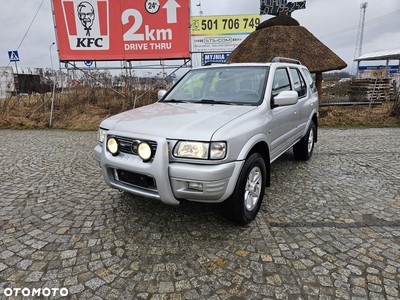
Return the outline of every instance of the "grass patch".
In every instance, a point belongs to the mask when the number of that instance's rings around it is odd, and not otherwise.
[[[323,127],[400,127],[400,114],[394,112],[396,106],[396,102],[383,102],[383,105],[371,106],[370,111],[368,106],[335,106],[319,107],[319,125]]]
[[[80,86],[79,87],[55,94],[52,121],[52,128],[75,130],[96,130],[101,122],[108,117],[133,108],[134,104],[138,107],[157,102],[157,90],[155,86],[146,89],[137,88],[113,90],[99,87],[95,88]],[[369,114],[367,117],[368,106],[353,106],[339,107],[331,106],[319,108],[320,115],[319,125],[324,127],[387,127],[400,126],[400,102],[383,102],[384,105],[372,106]],[[0,128],[25,129],[40,129],[49,128],[52,95],[48,93],[39,95],[15,96],[0,100]]]
[[[131,92],[120,90],[113,90],[102,88],[79,87],[62,93],[55,93],[52,117],[52,127],[60,129],[81,130],[97,130],[100,122],[108,117],[132,108],[135,102],[137,107],[153,103],[157,101],[157,91],[136,90]],[[19,96],[15,96],[4,99],[0,99],[0,128],[15,128],[19,129],[28,128],[32,129],[41,128],[49,128],[52,98],[51,92],[47,94]]]

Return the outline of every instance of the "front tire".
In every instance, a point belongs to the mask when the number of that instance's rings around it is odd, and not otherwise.
[[[304,160],[305,161],[311,158],[313,151],[316,138],[316,127],[314,122],[311,122],[311,124],[305,136],[298,142],[293,146],[293,150],[295,158],[300,160]]]
[[[246,161],[240,173],[236,187],[232,195],[222,203],[223,212],[226,218],[240,225],[246,225],[255,219],[260,208],[263,199],[266,183],[266,170],[265,163],[261,155],[257,153],[253,153]]]

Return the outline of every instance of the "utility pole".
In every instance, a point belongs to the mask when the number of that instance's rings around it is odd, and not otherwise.
[[[356,73],[356,78],[358,78],[358,65],[359,63],[355,61],[354,60],[362,55],[363,34],[364,30],[365,17],[366,9],[368,4],[367,2],[363,2],[360,6],[360,17],[358,31],[356,43],[355,52],[353,61],[352,70],[352,74]],[[355,71],[354,73],[354,69],[356,69]]]

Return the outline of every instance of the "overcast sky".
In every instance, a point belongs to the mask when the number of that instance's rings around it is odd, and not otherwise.
[[[374,51],[400,48],[400,0],[371,0],[367,1],[353,0],[307,0],[306,9],[295,11],[291,16],[345,61],[348,65],[345,71],[351,71],[354,56],[360,17],[360,4],[368,1],[365,18],[364,37],[362,49],[362,54]],[[20,60],[17,66],[45,68],[51,66],[50,50],[52,54],[54,67],[58,67],[58,58],[55,45],[50,48],[51,44],[56,41],[51,6],[51,0],[14,0],[10,1],[2,1],[0,12],[0,67],[9,65],[8,51],[18,49]],[[191,0],[192,5],[191,12],[192,16],[199,15],[201,7],[204,16],[215,15],[259,14],[260,0]],[[264,15],[263,20],[267,19],[273,16]],[[395,65],[399,61],[393,61]],[[200,2],[202,6],[197,6]]]

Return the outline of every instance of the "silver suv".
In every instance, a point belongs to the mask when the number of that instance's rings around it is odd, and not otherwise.
[[[159,91],[159,101],[153,104],[124,112],[104,120],[100,125],[98,136],[99,143],[93,151],[106,183],[111,187],[137,195],[162,201],[167,204],[177,205],[183,200],[222,204],[224,216],[242,226],[255,219],[263,199],[265,187],[270,185],[270,164],[293,146],[294,157],[301,160],[307,160],[311,157],[317,137],[318,113],[318,99],[315,85],[307,68],[298,62],[285,63],[278,59],[268,63],[237,63],[206,66],[190,70],[168,91]]]

